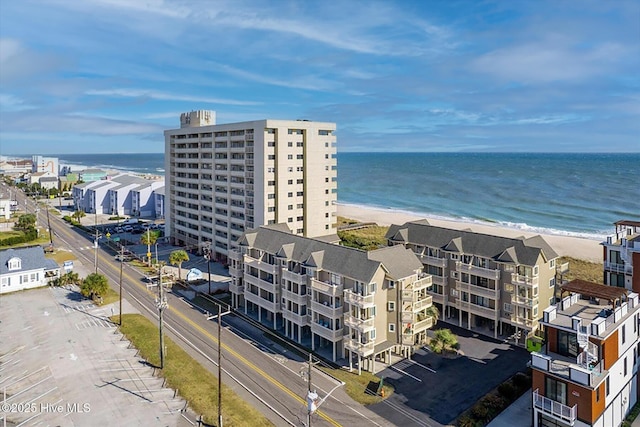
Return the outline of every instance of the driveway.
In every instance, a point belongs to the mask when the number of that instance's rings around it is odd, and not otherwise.
[[[415,353],[411,360],[403,360],[388,368],[378,374],[395,387],[395,393],[386,401],[367,407],[392,422],[399,416],[399,412],[410,412],[415,419],[415,426],[434,426],[452,424],[459,415],[474,404],[483,396],[498,385],[519,371],[524,370],[531,357],[526,350],[443,322],[438,322],[438,328],[448,328],[458,336],[461,351],[464,355],[454,359],[441,357],[424,348]],[[407,427],[406,418],[403,417],[403,426]]]

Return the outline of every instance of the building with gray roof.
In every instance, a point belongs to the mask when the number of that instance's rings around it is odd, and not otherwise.
[[[244,232],[238,242],[238,249],[231,251],[230,262],[232,304],[295,341],[309,346],[315,351],[327,351],[333,360],[346,357],[350,367],[356,358],[360,370],[366,362],[365,369],[373,370],[376,355],[388,360],[391,352],[409,355],[415,346],[426,341],[426,330],[434,324],[430,311],[432,297],[426,293],[431,284],[431,278],[424,274],[422,264],[413,252],[401,246],[388,247],[368,252],[331,243],[324,240],[308,238],[293,234],[286,224],[273,224]]]
[[[44,286],[51,280],[60,276],[60,268],[52,259],[47,259],[44,255],[44,249],[40,246],[30,246],[26,247],[13,248],[0,251],[0,294],[19,291]]]
[[[429,291],[435,304],[446,316],[448,320],[468,329],[489,332],[495,337],[502,335],[510,336],[517,344],[524,344],[527,337],[533,334],[538,326],[538,320],[543,310],[555,303],[555,293],[558,255],[541,236],[526,238],[509,238],[479,233],[468,230],[457,230],[433,226],[426,219],[398,225],[392,225],[386,235],[389,245],[402,245],[415,253],[424,266],[426,272],[432,276],[433,284]]]
[[[129,215],[137,217],[156,217],[156,200],[154,194],[155,189],[164,188],[164,180],[153,180],[130,174],[120,174],[107,179],[78,184],[73,187],[73,196],[75,209],[90,213],[97,213],[115,215]]]

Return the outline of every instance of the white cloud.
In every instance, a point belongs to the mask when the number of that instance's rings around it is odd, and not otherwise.
[[[228,99],[193,96],[189,95],[173,94],[153,90],[141,89],[133,89],[123,88],[124,89],[89,90],[85,92],[86,95],[95,96],[117,97],[140,98],[147,98],[165,101],[179,101],[203,103],[231,105],[245,106],[256,105],[260,105],[260,102],[248,101],[243,101]]]

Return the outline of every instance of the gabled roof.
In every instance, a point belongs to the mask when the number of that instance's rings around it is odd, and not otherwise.
[[[315,239],[302,237],[291,233],[286,224],[277,224],[261,227],[245,232],[238,242],[242,246],[247,246],[273,254],[282,255],[287,253],[287,259],[345,276],[365,283],[369,283],[382,265],[393,277],[397,279],[414,274],[423,266],[415,255],[410,251],[402,247],[395,248],[391,247],[369,252],[338,245]]]
[[[12,248],[0,251],[0,274],[6,274],[18,271],[29,271],[44,268],[49,269],[58,268],[56,263],[53,268],[49,261],[54,261],[45,258],[44,253],[44,249],[40,246],[36,245],[32,246],[17,248]],[[21,269],[9,271],[8,266],[8,261],[16,256],[21,259]]]
[[[532,266],[536,264],[539,256],[543,256],[546,262],[559,256],[542,236],[535,236],[527,239],[523,238],[509,238],[463,230],[457,230],[431,225],[424,221],[416,221],[398,225],[392,225],[385,237],[395,243],[411,243],[436,248],[455,253],[474,255],[500,262],[506,262]]]

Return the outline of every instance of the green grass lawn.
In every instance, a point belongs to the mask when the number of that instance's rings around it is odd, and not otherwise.
[[[212,424],[217,423],[217,378],[184,351],[181,347],[165,336],[164,342],[166,347],[165,366],[161,374],[167,381],[168,386],[177,390],[195,412],[203,415],[205,422]],[[157,326],[141,315],[135,314],[123,315],[123,324],[120,329],[140,352],[143,358],[154,365],[159,366],[159,336]],[[225,426],[234,427],[272,426],[271,422],[223,384],[222,397],[223,419]],[[119,316],[113,316],[111,320],[117,323]]]
[[[380,396],[367,392],[367,387],[373,382],[377,388],[381,378],[363,370],[360,376],[355,369],[353,373],[340,369],[333,369],[325,367],[320,367],[321,370],[345,383],[345,390],[350,397],[357,402],[366,405],[373,404],[379,402],[384,399]],[[385,398],[390,396],[394,391],[393,387],[388,384],[383,384]]]
[[[77,258],[72,252],[64,250],[55,250],[54,253],[49,254],[45,254],[46,258],[54,260],[58,265],[62,265],[65,261],[72,261],[77,259]]]

